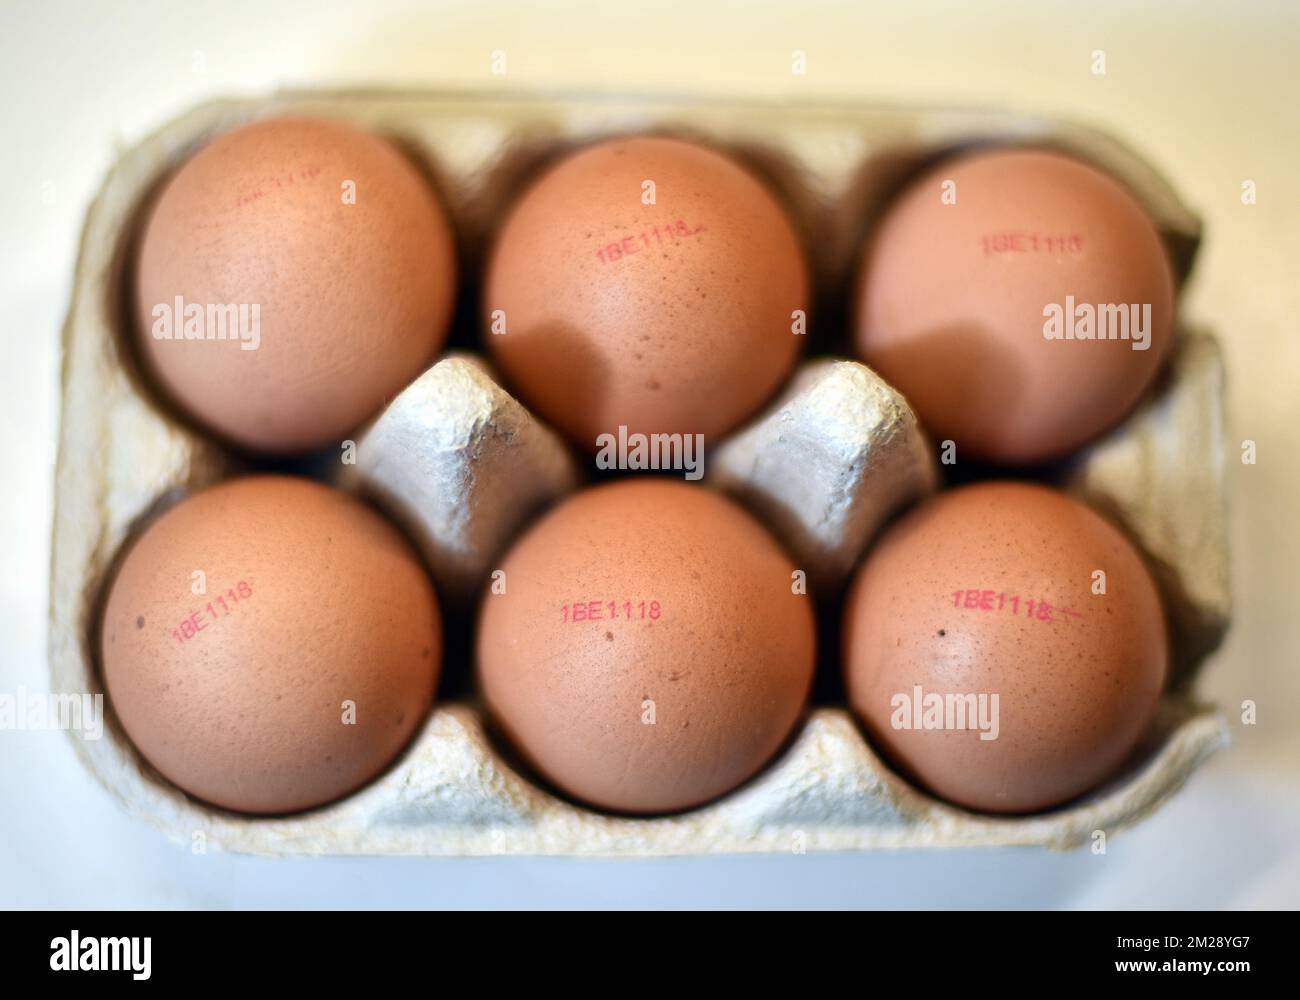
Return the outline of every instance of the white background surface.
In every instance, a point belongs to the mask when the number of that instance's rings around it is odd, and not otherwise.
[[[1223,337],[1231,373],[1233,440],[1255,439],[1259,464],[1235,469],[1233,542],[1237,613],[1230,639],[1204,673],[1203,694],[1230,708],[1236,746],[1197,774],[1183,793],[1143,826],[1112,838],[1108,854],[1004,851],[609,861],[550,859],[332,859],[289,861],[188,853],[127,817],[81,769],[64,734],[0,732],[0,906],[123,907],[374,906],[836,906],[1235,907],[1300,906],[1300,672],[1297,668],[1300,460],[1300,111],[1300,4],[1104,3],[1085,13],[1074,4],[1004,3],[980,12],[964,4],[768,3],[442,3],[44,3],[0,3],[0,308],[3,354],[0,369],[0,692],[45,688],[47,569],[58,402],[58,346],[83,212],[118,151],[208,95],[266,92],[282,84],[378,83],[790,95],[996,106],[1063,114],[1104,125],[1159,165],[1206,222],[1206,242],[1182,309]],[[1249,697],[1259,704],[1259,725],[1243,728],[1231,708]],[[511,72],[504,81],[488,73],[491,50],[506,49]],[[1243,207],[1238,194],[1243,179],[1257,181],[1259,204]],[[808,52],[807,76],[789,73],[794,48]],[[1089,72],[1094,49],[1107,51],[1106,76]]]

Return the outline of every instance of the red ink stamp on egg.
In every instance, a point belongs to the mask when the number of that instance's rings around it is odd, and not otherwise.
[[[673,222],[654,226],[635,234],[626,234],[615,240],[605,243],[594,252],[601,265],[612,264],[645,251],[679,245],[682,241],[696,237],[706,231],[704,225],[690,225],[683,219],[678,219]]]
[[[312,164],[280,174],[272,175],[256,182],[251,191],[239,195],[234,202],[234,208],[241,208],[254,203],[269,195],[317,177],[321,172],[321,166]]]
[[[979,242],[985,256],[1005,254],[1039,254],[1057,256],[1075,255],[1083,252],[1084,240],[1081,233],[1057,234],[1009,231],[989,234],[980,237]]]
[[[661,602],[657,600],[609,599],[593,599],[567,602],[561,605],[561,620],[565,623],[575,623],[598,621],[654,621],[660,619],[663,613]]]
[[[175,627],[171,629],[171,636],[182,645],[196,638],[200,632],[233,613],[241,602],[246,602],[253,594],[251,586],[247,581],[241,581],[207,603],[205,607],[191,612]]]
[[[968,611],[999,612],[1043,622],[1070,622],[1084,617],[1081,613],[1068,608],[1054,606],[1047,599],[1033,598],[991,589],[966,589],[952,591],[952,607]]]

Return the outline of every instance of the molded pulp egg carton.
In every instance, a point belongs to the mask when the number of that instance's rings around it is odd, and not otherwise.
[[[873,220],[898,184],[940,155],[980,142],[1039,142],[1077,153],[1126,181],[1157,219],[1182,284],[1198,241],[1198,224],[1154,171],[1128,150],[1094,131],[1033,117],[877,106],[363,92],[294,94],[203,104],[122,155],[88,213],[64,339],[62,420],[53,547],[50,659],[53,691],[101,692],[95,637],[103,586],[125,541],[152,515],[182,495],[250,465],[173,414],[140,375],[129,346],[125,276],[142,206],[165,175],[208,137],[259,117],[288,112],[339,116],[394,138],[422,165],[441,192],[457,229],[465,287],[449,354],[413,383],[357,439],[357,465],[321,456],[316,470],[366,495],[403,525],[430,563],[453,631],[463,632],[494,561],[537,508],[580,485],[590,469],[494,381],[478,352],[474,286],[492,230],[510,200],[545,161],[575,143],[610,134],[658,129],[712,141],[751,164],[788,203],[806,242],[816,278],[817,312],[805,362],[777,401],[707,455],[707,484],[738,497],[780,536],[819,594],[833,595],[887,515],[936,486],[933,455],[904,400],[863,365],[833,358],[846,347],[848,277]],[[1057,471],[1056,479],[1118,522],[1148,555],[1171,617],[1172,681],[1151,732],[1121,775],[1079,802],[1033,817],[989,817],[948,806],[908,784],[884,765],[843,707],[815,703],[782,754],[746,785],[707,807],[657,819],[609,816],[571,804],[520,772],[498,750],[473,699],[467,643],[452,644],[444,670],[466,697],[441,700],[404,755],[371,785],[332,805],[285,818],[248,818],[196,802],[161,778],[134,750],[109,710],[101,740],[72,736],[83,763],[129,810],[178,840],[258,853],[646,855],[927,846],[1034,845],[1067,848],[1132,823],[1170,796],[1229,737],[1223,716],[1197,701],[1193,676],[1228,624],[1222,365],[1214,338],[1181,326],[1173,359],[1149,399],[1122,426]],[[838,667],[823,654],[820,672]]]

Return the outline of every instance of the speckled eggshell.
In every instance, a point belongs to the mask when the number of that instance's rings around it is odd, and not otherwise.
[[[234,479],[193,495],[160,516],[129,549],[111,586],[101,628],[102,667],[111,707],[137,749],[157,770],[188,793],[209,803],[249,813],[288,813],[329,802],[367,783],[392,761],[423,722],[431,706],[441,663],[442,625],[433,586],[406,541],[379,514],[337,490],[305,480],[278,475]]]
[[[270,452],[300,451],[338,443],[430,364],[446,337],[456,286],[455,248],[441,205],[420,171],[386,140],[337,121],[276,117],[221,135],[200,149],[167,183],[145,223],[136,272],[136,331],[146,367],[173,401],[203,425],[245,448]],[[261,310],[257,349],[244,349],[239,339],[162,339],[165,306],[175,318],[177,296],[191,306],[243,305]],[[220,332],[205,320],[200,333]]]
[[[707,439],[731,429],[760,406],[787,377],[803,341],[794,331],[794,311],[809,309],[809,276],[799,240],[786,212],[763,183],[731,158],[705,147],[670,138],[642,137],[605,141],[579,151],[554,166],[518,199],[497,237],[488,268],[484,302],[485,342],[502,373],[528,405],[585,449],[596,450],[598,435],[626,426],[631,433],[703,433]],[[654,204],[643,202],[648,183],[653,183]]]
[[[1151,719],[1167,673],[1167,637],[1160,600],[1148,572],[1130,543],[1100,516],[1067,496],[1041,486],[1016,482],[985,482],[942,493],[893,525],[869,553],[845,602],[843,645],[848,699],[874,745],[904,773],[947,801],[976,810],[1009,813],[1042,810],[1078,797],[1111,776],[1136,744]],[[941,728],[926,728],[924,696],[985,695],[985,723],[993,718],[991,695],[998,695],[996,739],[980,739],[979,718],[944,717]],[[1104,572],[1105,594],[1093,593],[1096,572]]]
[[[1015,149],[978,152],[944,162],[915,181],[887,210],[864,257],[856,294],[856,349],[861,357],[906,396],[937,440],[954,440],[961,455],[1010,464],[1032,464],[1065,454],[1111,427],[1135,405],[1160,368],[1172,340],[1174,293],[1171,267],[1156,227],[1133,195],[1110,177],[1082,162],[1052,152]],[[1072,314],[1082,305],[1150,305],[1150,347],[1134,351],[1133,340],[1048,339],[1044,332],[1051,303]]]
[[[478,676],[485,704],[502,734],[542,776],[575,798],[604,809],[633,813],[666,813],[700,804],[731,790],[761,769],[780,748],[803,711],[811,684],[815,642],[812,597],[793,593],[794,566],[760,524],[727,499],[707,489],[666,480],[638,479],[594,487],[566,501],[537,523],[509,553],[503,565],[505,591],[485,596],[478,636]]]

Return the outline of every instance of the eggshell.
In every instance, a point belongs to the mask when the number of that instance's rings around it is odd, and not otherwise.
[[[433,587],[404,538],[375,512],[339,491],[300,478],[259,476],[226,481],[188,498],[156,520],[129,550],[111,586],[101,628],[102,669],[112,707],[135,746],[158,771],[190,794],[219,806],[252,813],[286,813],[329,802],[369,781],[400,752],[430,710],[441,661],[442,623]]]
[[[271,452],[299,451],[337,443],[424,369],[445,341],[455,290],[455,260],[450,228],[435,195],[419,170],[386,140],[336,121],[276,117],[229,132],[204,145],[168,182],[145,224],[136,273],[136,326],[143,359],[168,396],[200,423],[244,447]],[[206,339],[223,331],[208,307],[248,306],[240,338]],[[202,339],[177,339],[185,309],[203,309]]]
[[[1120,532],[1079,502],[1042,486],[1016,482],[983,482],[940,494],[893,525],[870,552],[845,602],[843,647],[849,701],[875,746],[906,774],[945,800],[992,813],[1042,810],[1079,796],[1109,777],[1133,749],[1153,715],[1168,670],[1166,627],[1158,594],[1140,557]],[[985,696],[982,731],[979,716],[926,719],[924,698],[930,696]]]
[[[603,141],[569,156],[544,175],[516,202],[494,245],[484,295],[486,343],[498,367],[526,403],[585,449],[596,450],[598,435],[626,426],[631,433],[699,433],[719,436],[755,411],[786,378],[800,349],[793,313],[808,309],[809,275],[796,233],[782,206],[756,177],[728,157],[702,146],[660,136]]]
[[[998,149],[945,161],[912,184],[887,211],[864,258],[857,289],[856,348],[862,358],[905,395],[936,439],[956,441],[959,454],[1006,463],[1033,463],[1065,454],[1113,425],[1133,407],[1160,368],[1171,342],[1174,294],[1171,267],[1156,228],[1136,199],[1117,182],[1090,166],[1054,152]],[[1150,307],[1148,349],[1135,351],[1132,327],[1129,340],[1047,339],[1045,328],[1053,305],[1072,317],[1081,307],[1131,305]],[[1081,319],[1070,326],[1072,333],[1083,330]]]
[[[533,527],[504,561],[504,592],[485,596],[478,637],[478,671],[482,696],[499,729],[540,774],[574,797],[610,810],[641,813],[676,811],[713,799],[747,780],[777,752],[803,711],[813,673],[815,638],[811,597],[794,593],[793,565],[761,526],[733,503],[707,489],[666,480],[639,479],[598,486],[565,501]]]

